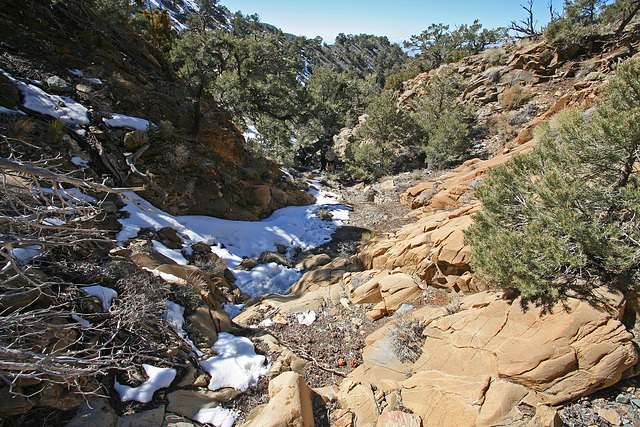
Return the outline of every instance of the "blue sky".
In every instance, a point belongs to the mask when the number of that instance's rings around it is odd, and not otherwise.
[[[315,1],[295,0],[220,0],[232,12],[241,11],[245,14],[259,14],[261,22],[272,24],[286,32],[311,38],[321,36],[325,42],[331,44],[338,33],[353,34],[365,33],[388,37],[392,42],[400,42],[420,33],[432,23],[444,23],[452,26],[471,23],[478,18],[485,28],[491,28],[508,25],[511,20],[519,20],[525,16],[525,11],[519,6],[528,0],[488,0],[484,1],[472,0],[354,0],[319,0]],[[541,25],[549,21],[548,0],[534,0],[534,15]],[[563,0],[553,0],[555,11],[561,11]]]

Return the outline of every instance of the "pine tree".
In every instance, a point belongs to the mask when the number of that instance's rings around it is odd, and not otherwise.
[[[475,223],[467,232],[467,238],[472,247],[472,265],[478,278],[496,287],[516,287],[525,297],[552,301],[570,290],[586,291],[599,280],[609,283],[638,285],[638,267],[640,263],[640,177],[637,163],[640,155],[640,61],[630,60],[619,67],[616,75],[604,90],[595,110],[584,113],[577,108],[570,108],[558,114],[543,131],[536,149],[488,172],[485,184],[475,191],[485,208],[475,216]]]

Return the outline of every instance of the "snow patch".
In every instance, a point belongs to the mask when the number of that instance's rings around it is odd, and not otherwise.
[[[85,291],[88,295],[93,296],[98,298],[102,304],[104,310],[106,313],[109,309],[113,300],[113,299],[117,298],[118,295],[116,291],[110,288],[97,285],[93,285],[95,286],[82,287],[81,290]]]
[[[316,319],[316,312],[313,310],[308,310],[307,312],[301,313],[297,315],[297,319],[299,324],[308,326],[312,324]]]
[[[83,78],[84,74],[81,70],[77,69],[67,69],[68,72],[73,75],[77,77]]]
[[[193,349],[200,358],[204,353],[198,349],[186,333],[183,328],[185,320],[184,319],[184,314],[185,308],[178,304],[167,300],[166,302],[166,308],[163,317],[172,327],[180,337],[184,339]]]
[[[71,160],[72,163],[78,166],[84,167],[88,167],[88,161],[79,157],[72,157]]]
[[[154,276],[162,278],[164,280],[169,283],[185,283],[184,279],[181,278],[176,276],[169,273],[165,273],[158,270],[152,269],[146,268],[148,267],[143,267],[143,269],[153,274]]]
[[[302,274],[300,271],[274,263],[259,265],[250,271],[233,271],[237,279],[236,284],[244,293],[249,293],[252,297],[263,295],[269,293],[276,293],[283,294],[287,292],[289,288],[301,278]]]
[[[49,94],[35,85],[25,83],[12,77],[11,75],[0,69],[0,71],[14,83],[20,91],[24,99],[23,106],[28,109],[53,117],[69,125],[73,125],[84,126],[89,124],[88,111],[85,107],[68,97]]]
[[[231,302],[226,302],[222,307],[229,315],[231,319],[232,319],[240,313],[245,306],[245,304],[235,304]]]
[[[169,248],[160,242],[152,240],[153,248],[158,252],[163,255],[172,260],[177,264],[182,265],[188,265],[188,261],[187,261],[179,250],[174,250]]]
[[[260,327],[266,328],[274,325],[274,323],[273,319],[269,318],[267,318],[263,320],[257,325]]]
[[[192,418],[192,420],[205,424],[211,424],[217,427],[232,427],[239,414],[232,410],[219,407],[212,408],[205,408],[198,411]]]
[[[141,403],[148,403],[152,400],[154,392],[162,388],[168,387],[176,377],[176,370],[171,368],[161,368],[146,364],[142,364],[149,379],[139,386],[134,388],[121,384],[116,380],[113,386],[119,394],[122,402],[135,400]]]
[[[232,269],[240,264],[244,257],[258,258],[261,253],[268,250],[275,250],[277,243],[290,248],[298,247],[303,250],[310,250],[329,241],[333,233],[348,218],[349,208],[339,203],[337,195],[324,191],[319,183],[315,183],[316,188],[310,190],[316,197],[317,203],[307,206],[291,206],[277,210],[268,218],[260,222],[233,221],[203,216],[173,216],[157,208],[134,193],[127,193],[128,200],[123,200],[128,217],[119,219],[123,229],[117,236],[117,240],[122,241],[136,237],[142,228],[150,228],[158,230],[164,227],[171,227],[182,236],[186,245],[199,242],[203,242],[211,246],[212,252],[219,256]],[[291,286],[302,277],[302,273],[297,270],[274,264],[258,265],[251,271],[232,271],[237,279],[236,283],[242,291],[256,297],[268,293],[286,293]],[[156,250],[181,263],[184,256],[178,251],[169,249],[154,243]],[[328,221],[317,218],[316,213],[321,208],[329,208],[332,213],[332,219]]]
[[[264,364],[265,360],[265,356],[256,354],[253,344],[248,338],[242,337],[236,337],[230,334],[222,332],[218,335],[218,339],[212,348],[219,354],[199,363],[212,376],[208,388],[211,390],[217,390],[221,388],[230,387],[240,391],[246,391],[250,386],[256,385],[260,376],[266,374],[268,368]]]
[[[19,110],[15,109],[13,110],[0,106],[0,114],[20,114],[25,115],[25,113]]]
[[[76,314],[72,314],[71,316],[73,320],[74,320],[79,323],[84,327],[90,327],[93,325],[89,321],[83,318],[82,318]]]
[[[44,249],[40,246],[36,245],[32,245],[22,248],[18,248],[12,249],[7,253],[10,257],[21,263],[30,262],[41,254]]]
[[[133,117],[121,114],[111,114],[112,118],[103,118],[103,120],[107,125],[111,127],[132,128],[136,130],[142,130],[146,131],[149,127],[149,121],[145,119]]]
[[[58,218],[54,218],[53,217],[49,218],[45,218],[42,222],[44,225],[55,226],[60,226],[66,224],[66,222]]]

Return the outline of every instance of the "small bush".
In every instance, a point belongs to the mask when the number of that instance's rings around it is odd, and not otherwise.
[[[506,89],[501,93],[500,97],[499,102],[502,108],[506,110],[513,110],[517,109],[528,102],[532,96],[531,90],[527,87],[520,83],[516,83],[516,84]]]
[[[193,260],[193,265],[194,265],[204,272],[210,275],[223,275],[227,268],[227,263],[217,255],[213,253],[206,254],[195,254]]]
[[[491,47],[480,54],[482,62],[489,65],[497,66],[506,65],[509,60],[509,56],[506,52],[503,47]]]
[[[403,155],[408,147],[415,146],[422,137],[421,128],[411,115],[398,106],[398,99],[387,90],[366,109],[367,119],[358,130],[356,134],[356,141],[348,145],[345,154],[345,169],[356,179],[366,181],[376,180],[382,176],[396,172],[406,167],[406,159]]]
[[[393,322],[393,326],[388,330],[387,335],[391,342],[391,351],[399,358],[401,362],[409,362],[414,363],[418,360],[422,353],[422,349],[425,339],[422,333],[425,327],[425,323],[421,320],[413,318],[409,313],[400,313]]]
[[[359,144],[355,143],[348,145],[345,154],[346,161],[345,168],[352,178],[356,180],[369,182],[374,181],[384,175],[392,172],[395,168],[398,148],[396,144],[390,143],[374,143],[373,142]]]

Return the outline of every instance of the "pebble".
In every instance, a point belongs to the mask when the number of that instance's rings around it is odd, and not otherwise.
[[[628,404],[630,401],[629,397],[623,394],[621,394],[616,397],[616,402],[619,403],[624,404]]]
[[[631,401],[635,406],[640,408],[640,400],[638,399],[631,399]]]

